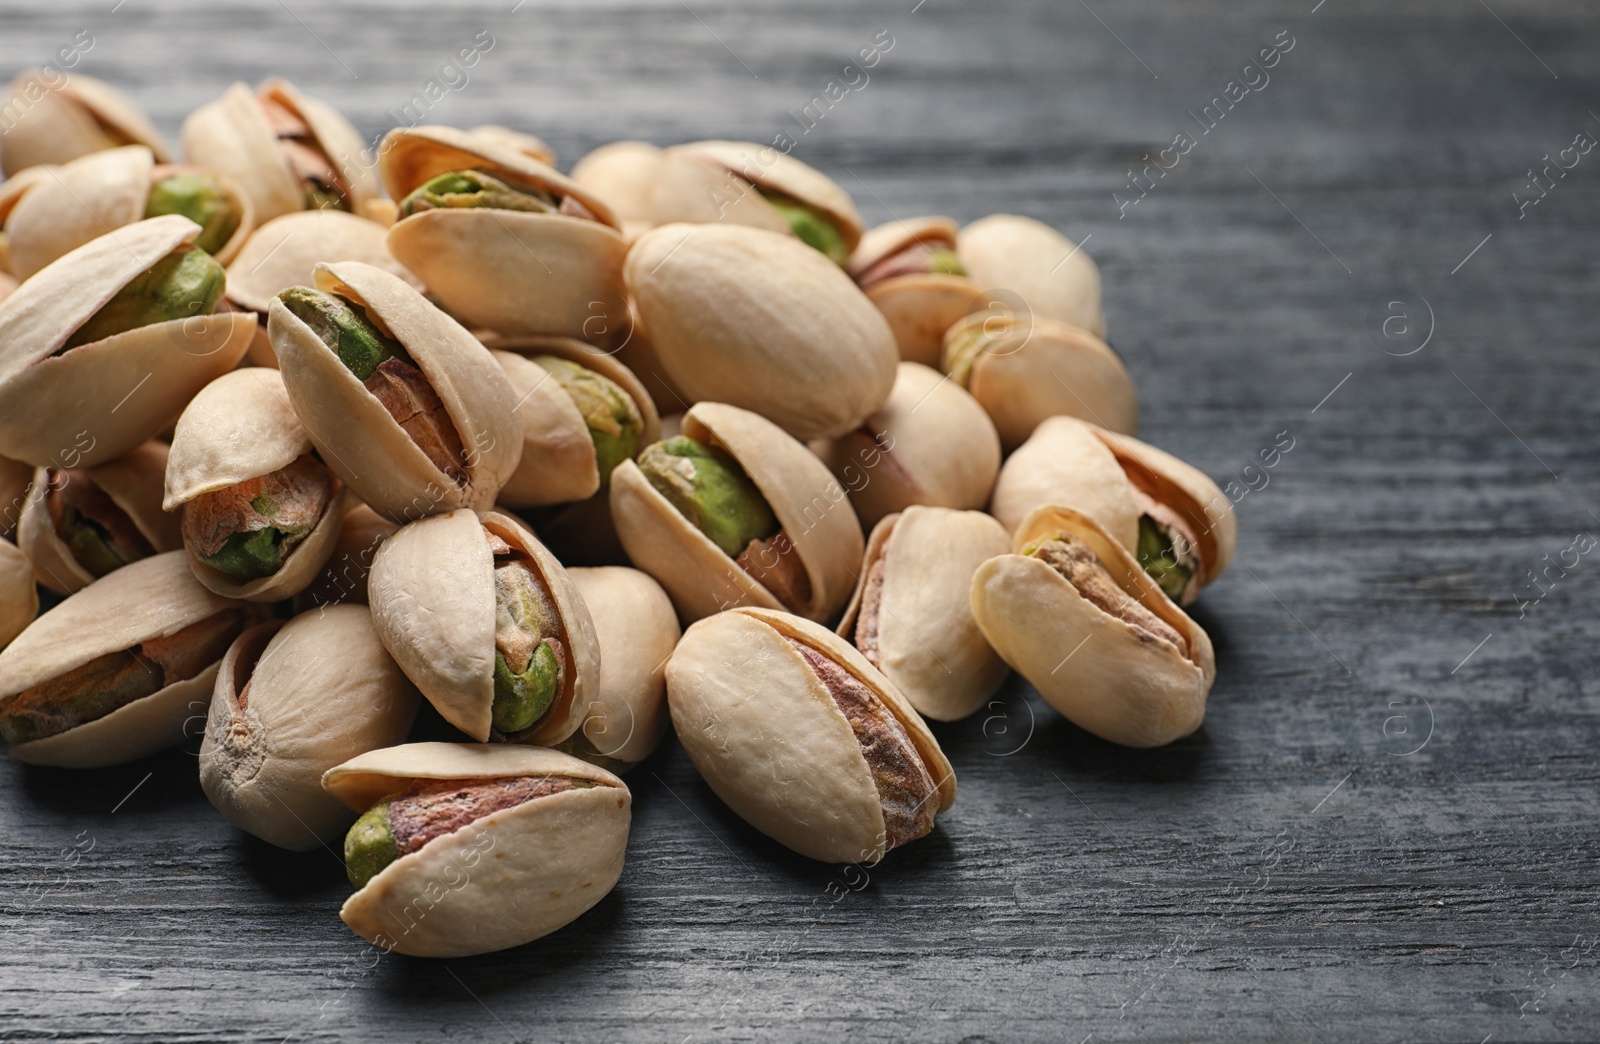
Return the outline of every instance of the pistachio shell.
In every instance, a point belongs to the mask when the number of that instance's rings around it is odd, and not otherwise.
[[[737,215],[753,214],[763,208],[776,222],[764,215],[760,221],[732,218],[733,222],[785,232],[789,227],[758,192],[744,194],[730,188],[721,177],[721,196],[700,190],[716,186],[718,182],[695,182],[687,177],[675,186],[671,168],[685,159],[696,161],[716,172],[729,172],[759,188],[777,192],[830,216],[843,236],[847,250],[854,250],[862,235],[863,222],[850,196],[834,181],[807,164],[773,148],[749,142],[711,140],[685,144],[665,150],[666,165],[655,201],[656,222],[729,220],[717,205],[726,197],[737,195],[740,201],[731,205]],[[710,216],[704,216],[706,207],[713,208]]]
[[[721,223],[755,228],[790,237],[794,235],[789,223],[750,183],[707,158],[679,147],[664,150],[654,172],[654,183],[650,198],[651,226],[675,223],[704,224]]]
[[[1209,477],[1191,465],[1152,445],[1130,436],[1096,429],[1095,433],[1110,449],[1133,484],[1154,499],[1182,514],[1195,532],[1203,571],[1194,591],[1218,578],[1231,562],[1237,544],[1237,521],[1230,501]]]
[[[23,462],[0,457],[0,538],[9,539],[14,535],[22,512],[25,507],[35,468]]]
[[[653,403],[660,409],[676,412],[686,410],[691,403],[681,390],[667,375],[652,340],[639,315],[636,302],[629,300],[629,322],[620,342],[614,350],[616,358],[630,370],[643,383]]]
[[[662,149],[643,141],[617,141],[597,148],[578,161],[571,173],[572,180],[607,203],[617,218],[626,239],[631,241],[655,224],[653,195],[662,159]]]
[[[60,168],[52,164],[27,168],[0,182],[0,227],[9,222],[10,215],[31,189],[52,179]],[[8,237],[0,233],[0,269],[0,273],[13,274]]]
[[[7,177],[34,166],[65,163],[89,153],[128,143],[144,144],[163,162],[170,160],[168,150],[156,128],[130,99],[103,82],[76,72],[69,77],[57,69],[48,77],[42,69],[21,72],[10,84],[2,109],[15,117],[5,133],[0,168]]]
[[[572,568],[568,573],[591,614],[600,650],[600,669],[597,693],[588,706],[581,730],[571,738],[572,753],[611,768],[627,768],[643,760],[656,748],[667,726],[664,667],[681,634],[677,619],[667,593],[644,572],[624,567]]]
[[[296,605],[319,606],[348,602],[365,605],[368,601],[367,582],[371,564],[379,546],[400,527],[363,504],[357,502],[344,511],[332,553],[320,572],[298,598]],[[347,495],[344,502],[351,503],[352,499]]]
[[[368,611],[362,606],[332,606],[297,616],[286,624],[274,620],[246,631],[232,644],[217,675],[199,758],[200,782],[212,804],[235,826],[277,846],[301,852],[336,842],[354,819],[348,807],[321,787],[322,773],[361,754],[403,742],[418,705],[418,694],[377,640]]]
[[[228,269],[227,298],[245,310],[265,313],[274,295],[296,285],[312,286],[317,262],[358,261],[384,269],[420,290],[423,284],[391,256],[386,245],[386,229],[382,224],[340,211],[325,209],[284,214],[263,224],[252,233]]]
[[[19,284],[15,278],[0,270],[0,302],[2,302],[18,288]],[[4,236],[0,233],[0,252],[3,252],[4,244]]]
[[[4,648],[32,622],[38,613],[39,601],[34,576],[34,567],[25,554],[7,539],[0,538],[0,650]]]
[[[1088,254],[1055,230],[1031,218],[997,213],[969,224],[959,234],[958,253],[973,282],[990,290],[1005,290],[1020,296],[1034,316],[1066,322],[1104,338],[1105,322],[1101,307],[1101,282],[1098,268]]]
[[[946,330],[979,305],[983,297],[982,289],[966,276],[937,273],[920,273],[896,276],[876,281],[863,289],[867,297],[883,313],[894,334],[901,359],[937,368]],[[849,261],[848,272],[859,282],[880,262],[919,244],[935,249],[954,251],[957,231],[954,221],[944,217],[923,217],[892,221],[867,231]]]
[[[556,163],[556,154],[550,146],[537,136],[498,125],[489,124],[473,127],[470,133],[488,139],[503,148],[509,149],[544,164],[554,167]]]
[[[380,947],[415,956],[456,957],[501,950],[535,940],[571,922],[608,894],[621,874],[631,816],[631,794],[614,775],[557,751],[538,748],[418,742],[362,755],[324,775],[324,786],[359,811],[419,780],[559,776],[590,781],[596,786],[567,790],[491,814],[393,861],[346,901],[339,915],[354,932]]]

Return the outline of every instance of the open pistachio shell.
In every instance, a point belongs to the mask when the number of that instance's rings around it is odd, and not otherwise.
[[[946,330],[978,305],[983,296],[982,289],[966,275],[915,269],[880,277],[881,267],[903,252],[929,249],[954,252],[957,226],[947,217],[924,217],[893,221],[867,231],[850,259],[848,270],[871,302],[882,312],[893,331],[901,359],[937,368]]]
[[[59,168],[52,165],[28,168],[0,182],[0,278],[0,301],[16,288],[18,281],[14,274],[8,233],[3,229],[15,208],[32,188],[51,179]]]
[[[529,943],[570,923],[606,896],[621,875],[631,817],[631,795],[622,781],[609,772],[557,751],[534,747],[417,743],[367,753],[325,773],[324,787],[359,812],[417,783],[438,780],[470,782],[524,777],[566,779],[584,784],[493,812],[431,840],[390,863],[345,902],[339,915],[352,930],[378,947],[414,956],[455,957],[490,952]]]
[[[87,467],[114,459],[163,430],[206,382],[235,367],[256,329],[253,314],[212,312],[143,326],[57,353],[71,336],[119,292],[162,258],[191,244],[200,227],[183,217],[165,216],[141,221],[89,242],[51,263],[0,305],[0,454],[38,465]]]
[[[214,806],[235,826],[279,847],[301,852],[336,842],[355,819],[348,807],[321,787],[323,773],[359,755],[403,742],[419,705],[416,691],[378,641],[366,607],[331,606],[283,621],[265,622],[241,634],[227,651],[216,678],[199,759],[200,783]]]
[[[0,170],[9,177],[29,167],[65,163],[90,153],[129,144],[144,144],[163,162],[169,162],[169,153],[157,129],[129,98],[103,82],[75,72],[69,77],[57,70],[29,70],[17,75],[8,89],[2,108],[13,121],[7,128],[0,150]]]
[[[917,711],[938,721],[956,721],[978,710],[1003,681],[1009,670],[991,649],[972,617],[969,594],[973,574],[984,561],[1010,551],[1011,537],[994,519],[980,512],[915,506],[879,521],[869,540],[858,585],[837,632],[852,643],[895,685]]]
[[[956,794],[955,774],[926,725],[896,688],[853,647],[823,627],[785,613],[744,607],[703,620],[688,629],[667,664],[668,703],[677,734],[702,776],[721,799],[752,826],[802,855],[829,862],[875,862],[899,841],[889,817],[919,819],[924,833],[932,827],[933,813],[950,808]],[[896,766],[908,777],[919,779],[926,793],[909,808],[901,803],[914,788],[896,789],[888,810],[879,777],[863,748],[869,744],[880,753],[890,750],[920,764]],[[795,644],[803,645],[864,696],[853,717],[872,731],[860,738],[827,682]]]
[[[364,306],[368,316],[401,343],[436,392],[466,451],[461,484],[441,470],[313,330],[277,299],[269,307],[269,331],[292,403],[310,438],[329,467],[369,506],[397,522],[463,507],[489,507],[520,459],[522,441],[509,382],[489,351],[468,332],[397,276],[358,261],[316,265],[316,289],[341,295]]]
[[[1159,589],[1126,548],[1092,519],[1068,508],[1044,506],[1030,515],[1016,533],[1015,552],[982,563],[972,580],[972,615],[996,652],[1036,687],[1045,700],[1075,724],[1111,742],[1136,747],[1159,747],[1194,732],[1201,724],[1216,668],[1212,646],[1207,634]],[[1080,589],[1044,560],[1024,552],[1064,532],[1087,546],[1100,566],[1102,590]],[[1107,597],[1120,601],[1118,592],[1151,614],[1159,627],[1181,640],[1181,646],[1128,619],[1132,614],[1105,609]]]
[[[552,147],[535,135],[498,125],[490,124],[472,128],[470,133],[495,143],[499,146],[519,153],[531,159],[552,167],[556,166],[556,154]]]
[[[10,539],[14,536],[22,513],[26,505],[35,468],[23,462],[0,456],[0,538]]]
[[[832,618],[847,602],[864,547],[861,528],[846,494],[816,457],[775,425],[755,413],[721,403],[698,403],[683,417],[683,435],[727,452],[744,470],[772,510],[805,570],[812,594],[807,604],[785,607],[769,589],[742,568],[654,488],[633,461],[624,462],[612,476],[611,506],[616,529],[633,563],[662,583],[684,619],[695,620],[737,605],[788,610],[818,621]]]
[[[345,502],[354,504],[344,511],[333,553],[313,581],[297,598],[296,606],[321,606],[347,602],[364,605],[368,603],[367,582],[372,562],[380,545],[401,527],[346,495]]]
[[[645,141],[615,141],[595,149],[580,159],[571,172],[572,180],[607,203],[617,218],[626,239],[630,241],[655,225],[654,193],[662,158],[662,149]]]
[[[32,562],[8,539],[0,538],[0,650],[4,648],[32,622],[38,613],[39,603]]]
[[[13,293],[20,285],[16,279],[0,270],[0,302],[2,302]],[[3,248],[3,243],[0,243],[0,248]],[[1,235],[0,239],[4,239]]]
[[[813,447],[848,491],[862,525],[870,528],[887,515],[915,504],[965,509],[985,506],[1000,466],[1000,440],[986,411],[961,387],[934,370],[916,363],[900,362],[894,388],[887,402],[858,428],[838,438],[815,443]]]
[[[480,742],[490,739],[495,698],[496,642],[496,577],[486,530],[528,560],[552,598],[567,662],[561,688],[549,707],[530,729],[515,735],[516,742],[556,745],[579,730],[598,685],[600,653],[591,616],[566,571],[529,532],[506,514],[461,510],[407,525],[383,542],[375,555],[368,580],[368,594],[378,635],[400,666],[447,721]]]
[[[722,402],[757,411],[800,439],[839,435],[857,426],[887,399],[894,381],[897,353],[886,321],[840,268],[791,237],[739,226],[677,224],[656,228],[640,237],[629,252],[625,275],[666,376],[691,399]]]
[[[1097,266],[1085,251],[1055,230],[1031,218],[997,213],[969,224],[959,232],[958,253],[973,282],[986,289],[1008,291],[1021,297],[1034,316],[1069,323],[1104,338],[1106,326],[1101,307],[1101,281]]]

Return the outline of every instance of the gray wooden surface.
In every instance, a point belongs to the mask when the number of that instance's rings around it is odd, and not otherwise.
[[[1237,564],[1196,610],[1217,644],[1219,677],[1202,732],[1160,752],[1118,750],[1066,724],[1020,682],[973,720],[937,730],[960,775],[960,799],[935,832],[868,871],[808,863],[758,836],[718,804],[674,743],[633,773],[636,819],[623,881],[592,913],[559,934],[514,952],[441,963],[369,955],[335,916],[348,888],[331,854],[283,855],[230,830],[198,790],[192,750],[89,774],[0,766],[0,1037],[19,1040],[1038,1040],[1546,1041],[1600,1038],[1600,916],[1596,916],[1599,553],[1534,588],[1529,577],[1600,526],[1596,319],[1599,152],[1585,157],[1520,218],[1513,194],[1580,132],[1600,136],[1596,11],[1588,3],[1145,0],[1141,2],[731,4],[708,0],[643,5],[188,3],[7,4],[0,18],[0,70],[40,63],[83,28],[96,40],[79,70],[129,88],[173,137],[183,114],[233,81],[280,74],[340,106],[370,135],[482,28],[496,44],[429,118],[514,124],[545,136],[568,164],[605,139],[771,138],[883,30],[895,43],[794,151],[851,190],[867,217],[1025,212],[1084,242],[1103,269],[1111,337],[1140,384],[1145,437],[1253,490],[1241,499]],[[1197,116],[1282,29],[1296,41],[1263,83],[1204,135]],[[1199,143],[1119,219],[1124,172],[1183,131]],[[1283,431],[1294,447],[1268,472],[1243,469]]]

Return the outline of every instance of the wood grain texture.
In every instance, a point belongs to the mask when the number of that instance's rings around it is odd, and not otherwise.
[[[937,732],[959,774],[961,796],[934,833],[867,871],[807,863],[753,833],[713,798],[675,743],[633,772],[635,824],[622,883],[595,911],[553,937],[513,952],[445,963],[371,957],[335,916],[347,889],[336,857],[277,853],[231,830],[199,792],[192,750],[98,773],[1,768],[0,1037],[18,1040],[337,1040],[1532,1041],[1593,1039],[1600,1026],[1597,781],[1600,556],[1588,555],[1540,597],[1528,578],[1583,533],[1600,533],[1596,334],[1600,153],[1587,156],[1520,220],[1513,193],[1579,132],[1600,135],[1593,9],[1578,2],[1137,2],[732,4],[446,5],[130,2],[50,5],[0,13],[0,69],[38,64],[83,28],[96,39],[80,70],[128,88],[167,131],[232,80],[280,74],[342,107],[369,136],[482,28],[496,45],[429,118],[518,125],[546,137],[567,165],[606,139],[771,138],[882,30],[895,45],[795,148],[851,191],[870,221],[934,212],[969,220],[995,210],[1032,214],[1084,242],[1103,270],[1110,335],[1140,386],[1145,436],[1228,482],[1286,430],[1295,446],[1241,502],[1237,564],[1196,608],[1218,647],[1218,680],[1202,732],[1160,752],[1118,750],[1066,724],[1016,680],[988,711]],[[1196,116],[1281,29],[1296,41],[1265,83],[1204,135]],[[1129,168],[1185,131],[1199,143],[1122,218],[1113,199]],[[1432,340],[1398,333],[1392,300],[1431,320]]]

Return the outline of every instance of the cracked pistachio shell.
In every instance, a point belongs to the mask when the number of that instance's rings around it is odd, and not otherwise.
[[[1207,634],[1160,590],[1123,546],[1092,519],[1069,508],[1045,506],[1032,513],[1015,534],[1014,553],[989,560],[978,568],[971,586],[972,613],[995,651],[1038,689],[1047,702],[1075,724],[1110,742],[1142,748],[1161,746],[1194,732],[1203,720],[1207,695],[1216,677],[1213,649]],[[1188,653],[1138,631],[1082,596],[1072,583],[1045,562],[1020,552],[1064,530],[1088,544],[1116,585],[1186,639]]]
[[[1065,415],[1095,421],[1116,432],[1131,433],[1138,425],[1137,391],[1119,356],[1098,337],[1080,328],[1047,319],[991,311],[970,315],[947,331],[941,366],[947,374],[957,370],[962,349],[976,339],[979,347],[971,359],[969,375],[961,382],[989,414],[1007,451],[1019,446],[1047,416]]]
[[[1104,338],[1106,326],[1101,307],[1101,281],[1098,267],[1086,252],[1050,227],[1030,218],[996,213],[961,228],[958,240],[958,254],[972,281],[986,289],[1009,291],[1021,297],[1034,315],[1074,325]]]
[[[362,303],[370,317],[402,344],[437,393],[466,450],[466,484],[458,485],[437,467],[328,346],[280,301],[274,299],[269,310],[269,332],[294,409],[324,461],[361,500],[397,523],[461,507],[488,508],[520,460],[522,441],[510,384],[489,351],[466,330],[401,279],[377,267],[357,262],[316,265],[315,288]]]
[[[895,276],[875,282],[863,290],[867,297],[882,312],[893,333],[901,359],[937,368],[946,330],[983,302],[983,290],[967,276],[931,272]],[[867,231],[850,259],[848,270],[857,281],[876,264],[920,243],[935,249],[955,251],[956,225],[949,217],[924,217],[890,222]]]
[[[800,440],[839,435],[857,426],[887,399],[894,381],[897,352],[887,322],[838,266],[792,237],[734,225],[675,225],[659,227],[641,236],[629,252],[625,275],[666,376],[692,401],[722,402],[759,412]]]
[[[127,650],[151,638],[168,636],[238,604],[208,591],[191,575],[184,553],[173,551],[137,561],[85,587],[40,616],[0,654],[0,705],[19,693],[63,675],[100,656]],[[104,716],[53,736],[12,746],[11,757],[27,763],[75,768],[101,767],[129,762],[181,741],[186,724],[208,705],[218,667],[214,663],[192,678],[175,682]]]
[[[597,695],[591,700],[580,731],[568,740],[568,751],[613,771],[624,771],[646,758],[657,746],[666,729],[665,664],[681,634],[672,603],[658,583],[638,569],[615,567],[573,568],[568,571],[593,620],[600,651],[600,671]]]
[[[417,692],[377,640],[367,608],[360,606],[333,606],[299,615],[288,622],[270,621],[247,630],[228,649],[216,677],[199,758],[200,783],[211,802],[234,826],[279,847],[301,852],[336,843],[355,818],[346,805],[321,787],[323,773],[363,753],[403,743],[418,706]]]
[[[54,354],[87,321],[122,288],[167,254],[191,246],[200,227],[184,217],[168,215],[135,223],[87,243],[46,266],[0,305],[0,453],[32,464],[74,467],[93,466],[116,458],[165,429],[200,388],[238,363],[255,332],[255,317],[248,313],[218,312],[143,326]]]
[[[176,550],[182,547],[178,518],[163,512],[159,493],[169,457],[167,445],[151,439],[115,460],[85,470],[88,478],[124,513],[157,553]],[[48,469],[41,467],[34,471],[32,494],[27,498],[18,527],[18,544],[34,563],[38,582],[58,594],[69,595],[95,581],[94,575],[82,566],[56,532],[44,496],[49,480]]]
[[[396,258],[423,280],[432,295],[465,323],[509,334],[546,334],[585,338],[591,301],[621,301],[623,292],[621,272],[626,245],[615,218],[603,201],[552,168],[490,140],[450,128],[428,126],[390,131],[381,148],[380,168],[385,186],[397,201],[435,176],[454,170],[478,169],[509,183],[539,187],[561,198],[571,197],[595,215],[595,220],[558,213],[513,212],[479,208],[432,209],[398,219],[388,234],[388,246]]]
[[[1006,528],[1016,530],[1030,513],[1045,505],[1067,505],[1096,521],[1106,532],[1131,552],[1137,552],[1141,494],[1173,510],[1191,526],[1201,567],[1185,604],[1203,587],[1219,577],[1231,561],[1237,541],[1237,523],[1230,501],[1205,473],[1149,444],[1069,417],[1052,417],[1041,423],[1033,436],[1006,461],[995,487],[991,511]]]
[[[556,155],[554,149],[537,136],[499,125],[489,124],[472,128],[471,133],[550,167],[556,166]]]
[[[682,434],[725,451],[741,466],[768,503],[804,567],[813,593],[808,605],[793,607],[800,615],[819,621],[831,618],[847,603],[864,548],[861,528],[847,495],[817,457],[771,422],[754,413],[724,404],[703,402],[692,407],[683,419]],[[734,606],[786,609],[772,593],[719,548],[649,483],[634,461],[626,461],[613,473],[610,500],[616,530],[632,562],[660,582],[685,620],[695,620]]]
[[[900,362],[890,399],[858,428],[838,438],[817,443],[813,447],[847,490],[862,525],[870,528],[887,515],[915,504],[963,509],[982,508],[988,500],[1001,460],[1000,440],[987,413],[968,392],[933,369],[914,363]]]
[[[357,934],[377,946],[413,956],[457,957],[503,950],[538,939],[574,921],[608,894],[621,875],[631,818],[631,795],[625,784],[613,774],[558,751],[526,746],[414,743],[362,755],[325,773],[324,786],[358,813],[418,781],[560,776],[595,784],[552,794],[483,817],[392,862],[344,902],[339,916]]]
[[[574,167],[570,176],[574,182],[606,202],[617,218],[624,235],[630,242],[655,225],[654,194],[662,159],[662,149],[642,141],[625,140],[606,144],[588,153]]]
[[[34,620],[38,613],[39,603],[32,562],[12,542],[0,536],[0,650],[2,650]]]
[[[953,805],[956,791],[955,773],[922,719],[890,682],[845,641],[819,625],[778,611],[744,608],[718,614],[689,627],[666,665],[668,702],[676,733],[706,782],[729,807],[758,830],[804,856],[828,862],[875,862],[886,853],[886,816],[867,761],[849,721],[789,639],[797,639],[838,664],[867,686],[901,725],[936,784],[941,812]]]
[[[984,704],[1004,680],[1009,669],[991,649],[972,616],[969,596],[973,574],[982,563],[1011,550],[1011,536],[992,518],[982,512],[915,506],[879,521],[868,542],[859,583],[837,633],[856,644],[921,714],[939,721],[954,721],[968,716]],[[882,582],[875,595],[867,593],[867,579],[875,566],[882,562]],[[863,640],[864,616],[876,611],[872,642]]]
[[[14,535],[22,512],[25,508],[35,468],[23,462],[0,457],[0,538],[11,539]]]
[[[11,83],[2,107],[8,115],[18,114],[0,142],[0,170],[8,177],[35,166],[64,163],[91,153],[128,144],[144,144],[163,162],[170,162],[170,154],[159,132],[138,107],[123,94],[103,82],[78,73],[68,76],[58,70],[30,70],[20,73]]]
[[[347,602],[364,605],[368,602],[367,583],[371,565],[379,546],[401,527],[371,509],[347,496],[343,502],[353,505],[344,510],[333,552],[320,572],[297,598],[296,607],[322,606]]]
[[[403,670],[447,721],[481,743],[490,738],[494,689],[496,599],[493,558],[484,530],[488,530],[531,559],[555,601],[571,666],[561,692],[535,727],[518,741],[552,746],[565,740],[580,728],[598,686],[600,651],[591,616],[566,571],[527,530],[506,514],[460,510],[407,525],[384,541],[375,554],[368,579],[368,595],[378,636]]]

